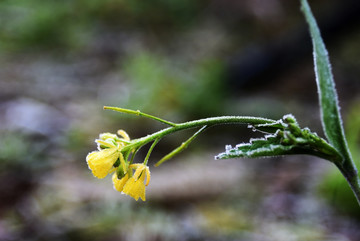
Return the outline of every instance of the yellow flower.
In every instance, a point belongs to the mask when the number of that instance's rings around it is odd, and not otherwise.
[[[119,138],[116,134],[106,133],[100,134],[100,138],[95,141],[98,145],[98,151],[91,152],[87,155],[86,160],[89,168],[92,172],[95,177],[100,178],[104,178],[108,174],[113,171],[114,164],[119,158],[124,164],[125,167],[125,162],[122,155],[121,150],[130,140],[130,139],[126,132],[122,130],[118,130],[118,134],[123,138]]]
[[[128,179],[123,188],[122,192],[132,197],[137,201],[140,197],[144,202],[146,200],[145,195],[145,184],[146,186],[149,184],[150,178],[150,173],[149,169],[146,165],[142,164],[133,164],[128,167],[136,169],[135,173],[132,177]],[[145,179],[146,176],[146,183],[144,183]]]
[[[88,154],[86,158],[87,163],[94,176],[98,178],[104,178],[108,174],[117,169],[117,171],[113,174],[112,179],[115,190],[133,197],[137,202],[140,197],[145,202],[145,186],[149,185],[150,175],[149,167],[144,164],[131,164],[127,159],[130,153],[137,149],[133,146],[123,149],[128,145],[133,145],[127,133],[120,129],[115,136],[115,134],[107,133],[100,134],[99,138],[95,141],[98,145],[98,151],[95,151]]]
[[[88,154],[86,158],[87,163],[92,172],[95,177],[99,178],[103,178],[112,171],[113,167],[114,164],[119,157],[120,153],[120,152],[116,146],[110,148],[104,149],[100,151],[95,151]]]
[[[118,179],[117,173],[114,173],[112,177],[112,179],[114,186],[115,190],[120,191],[118,192],[122,192],[123,191],[123,187],[124,187],[129,178],[128,172],[126,175],[125,173],[125,176],[120,179]]]

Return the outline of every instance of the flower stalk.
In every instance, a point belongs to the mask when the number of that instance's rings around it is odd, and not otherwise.
[[[131,140],[125,131],[119,130],[117,135],[109,133],[104,133],[95,141],[98,145],[98,150],[93,152],[89,153],[86,159],[89,167],[96,178],[103,178],[114,171],[112,179],[115,190],[133,197],[136,201],[140,198],[144,201],[146,200],[145,193],[145,186],[149,185],[150,177],[150,171],[147,165],[151,154],[158,142],[165,136],[175,132],[187,129],[199,128],[190,138],[155,164],[156,167],[168,160],[183,150],[202,132],[208,127],[220,124],[238,123],[243,124],[263,124],[276,124],[274,120],[264,118],[233,116],[225,116],[208,118],[182,123],[174,123],[142,112],[138,110],[137,111],[121,108],[104,106],[104,109],[112,110],[123,113],[141,116],[155,120],[171,126],[141,138]],[[146,157],[142,163],[134,163],[136,152],[143,146],[152,142],[152,144],[148,150]]]
[[[182,130],[188,129],[208,127],[221,124],[249,124],[253,125],[262,124],[275,124],[276,122],[275,120],[264,118],[259,117],[239,116],[225,116],[213,117],[196,120],[186,122],[182,123],[174,123],[166,121],[157,117],[152,116],[144,113],[140,111],[135,111],[127,109],[122,108],[112,107],[105,106],[104,109],[108,109],[123,113],[131,114],[135,114],[140,116],[144,116],[164,123],[171,123],[172,126],[159,131],[141,138],[133,140],[130,144],[124,147],[124,150],[128,150],[145,145],[154,140],[159,139],[159,140],[165,136]]]

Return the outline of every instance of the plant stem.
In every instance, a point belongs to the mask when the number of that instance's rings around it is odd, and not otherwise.
[[[173,126],[166,128],[147,136],[131,141],[134,143],[128,145],[124,147],[124,151],[133,149],[139,146],[142,146],[156,139],[160,139],[165,136],[172,133],[183,130],[206,126],[209,127],[216,125],[223,124],[271,124],[277,122],[271,119],[255,117],[241,116],[221,116],[219,117],[214,117],[196,120],[177,124]]]
[[[350,187],[354,194],[359,205],[360,205],[360,180],[358,175],[357,170],[354,166],[351,166],[352,162],[350,162],[350,166],[348,165],[343,165],[345,164],[349,164],[349,162],[344,162],[344,164],[341,164],[335,163],[338,168],[347,181]]]
[[[132,114],[136,115],[141,116],[155,120],[168,125],[172,126],[176,126],[177,124],[174,123],[148,114],[144,113],[139,110],[136,111],[128,109],[116,107],[105,106],[102,108],[115,111],[128,114]]]
[[[146,165],[147,165],[150,155],[156,145],[160,140],[160,138],[159,138],[155,139],[155,140],[149,149],[147,154],[146,156],[143,164]]]
[[[204,126],[201,128],[195,133],[186,141],[181,144],[181,145],[165,156],[159,161],[154,165],[157,167],[166,161],[170,159],[174,156],[176,155],[185,149],[197,136],[207,128],[207,126]]]

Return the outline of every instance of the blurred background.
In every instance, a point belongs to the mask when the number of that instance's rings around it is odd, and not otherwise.
[[[0,240],[143,240],[150,241],[175,240],[254,240],[258,241],[327,240],[356,241],[360,236],[360,209],[345,182],[332,164],[312,156],[296,156],[261,159],[213,160],[215,155],[223,151],[226,144],[236,145],[258,135],[244,126],[226,125],[207,130],[184,152],[157,169],[151,165],[189,137],[193,132],[176,133],[163,140],[155,149],[150,159],[152,179],[147,189],[147,202],[138,202],[113,190],[111,178],[99,180],[93,177],[85,162],[86,154],[96,149],[94,141],[100,133],[125,129],[132,138],[138,138],[158,130],[164,126],[151,120],[102,110],[103,105],[137,109],[176,122],[218,115],[250,115],[278,119],[288,113],[293,113],[302,127],[308,126],[323,136],[319,116],[317,93],[314,77],[310,38],[297,1],[275,0],[154,0],[150,1],[98,0],[1,0],[0,6]],[[329,51],[350,147],[355,160],[360,161],[360,29],[359,0],[312,0],[311,4]],[[142,162],[144,152],[136,157]]]

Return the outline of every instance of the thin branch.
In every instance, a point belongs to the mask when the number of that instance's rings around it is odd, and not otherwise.
[[[102,108],[115,111],[128,114],[132,114],[136,115],[141,116],[155,120],[168,125],[172,126],[176,126],[177,124],[174,123],[157,117],[144,113],[139,110],[136,110],[136,111],[128,109],[116,107],[105,106]]]

